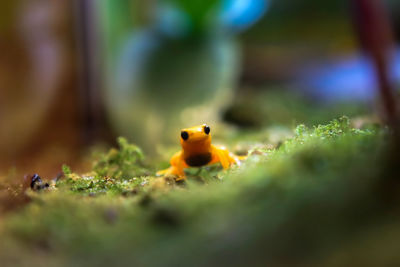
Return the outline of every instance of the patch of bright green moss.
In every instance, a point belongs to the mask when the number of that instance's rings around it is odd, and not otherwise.
[[[86,174],[80,175],[72,172],[68,166],[64,165],[62,168],[65,178],[56,182],[56,187],[60,189],[67,189],[73,192],[92,195],[104,193],[109,194],[127,194],[132,193],[135,189],[148,183],[150,178],[149,176],[152,172],[144,166],[144,156],[140,148],[132,144],[129,144],[125,138],[120,137],[117,141],[118,143],[118,149],[114,148],[110,149],[107,153],[97,155],[98,158],[94,161],[92,170]]]

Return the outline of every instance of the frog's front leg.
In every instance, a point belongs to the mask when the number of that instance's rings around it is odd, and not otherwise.
[[[222,147],[212,146],[212,155],[213,157],[211,162],[209,163],[211,164],[215,163],[220,162],[222,166],[224,169],[228,169],[229,168],[231,164],[236,164],[240,165],[240,162],[238,158],[227,150],[225,147]]]
[[[186,167],[185,164],[185,163],[181,155],[182,154],[181,152],[177,152],[171,159],[170,162],[171,166],[168,168],[157,172],[158,177],[159,176],[164,175],[174,175],[178,177],[177,180],[181,180],[185,178],[184,168]]]

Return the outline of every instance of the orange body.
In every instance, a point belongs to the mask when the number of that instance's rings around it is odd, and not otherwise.
[[[231,164],[240,164],[239,157],[231,153],[225,147],[218,147],[211,144],[211,138],[210,127],[204,124],[204,125],[197,126],[181,130],[181,137],[180,139],[182,150],[174,154],[170,162],[171,166],[167,169],[157,172],[157,175],[175,175],[179,178],[176,180],[184,179],[185,177],[184,168],[197,167],[214,164],[219,162],[222,166],[225,169],[229,168]]]

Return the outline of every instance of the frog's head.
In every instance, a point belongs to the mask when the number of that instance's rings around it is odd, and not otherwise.
[[[181,142],[182,148],[186,150],[190,150],[192,148],[205,148],[209,147],[211,143],[211,139],[210,128],[208,125],[204,124],[203,125],[195,126],[190,128],[186,128],[181,130],[181,136],[180,140]]]

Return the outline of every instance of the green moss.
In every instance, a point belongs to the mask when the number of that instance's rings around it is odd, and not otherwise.
[[[147,184],[150,180],[156,178],[148,176],[154,172],[144,166],[144,156],[140,148],[127,142],[125,138],[120,137],[117,141],[118,143],[118,148],[112,148],[106,153],[97,154],[93,164],[93,168],[90,172],[80,175],[71,171],[70,167],[63,165],[62,168],[65,178],[57,181],[55,187],[61,190],[68,191],[81,194],[93,196],[99,194],[108,194],[112,195],[119,194],[130,194],[136,190]]]
[[[100,155],[99,159],[94,163],[93,170],[98,176],[111,176],[116,179],[129,179],[133,177],[143,175],[149,172],[144,168],[143,163],[144,156],[140,148],[134,145],[128,143],[125,138],[120,137],[117,141],[119,146],[119,150],[112,149],[106,154]]]
[[[382,129],[362,130],[351,128],[348,118],[343,117],[328,124],[309,128],[301,124],[294,131],[294,137],[281,142],[279,147],[256,146],[251,149],[249,158],[240,166],[224,171],[218,166],[188,170],[189,177],[187,181],[179,184],[168,178],[154,177],[154,173],[143,165],[143,156],[138,148],[120,140],[118,149],[100,156],[91,173],[82,175],[73,173],[67,167],[63,167],[66,178],[56,183],[55,189],[40,193],[28,192],[33,201],[21,211],[8,215],[1,225],[0,237],[8,246],[0,246],[1,258],[32,263],[43,259],[35,259],[38,252],[50,262],[59,260],[66,265],[86,265],[107,266],[111,264],[126,265],[209,265],[216,262],[229,265],[242,265],[298,263],[323,265],[336,261],[345,243],[348,251],[356,250],[360,244],[358,240],[365,242],[371,229],[376,233],[385,232],[385,244],[396,240],[388,238],[386,223],[400,220],[395,211],[398,203],[393,203],[382,197],[386,187],[381,178],[386,148],[387,133]],[[351,261],[361,265],[368,262],[377,253],[375,249],[385,246],[374,233],[374,245]],[[340,258],[338,265],[346,265],[346,259]],[[12,249],[14,243],[18,250]],[[26,256],[19,258],[20,253]]]

